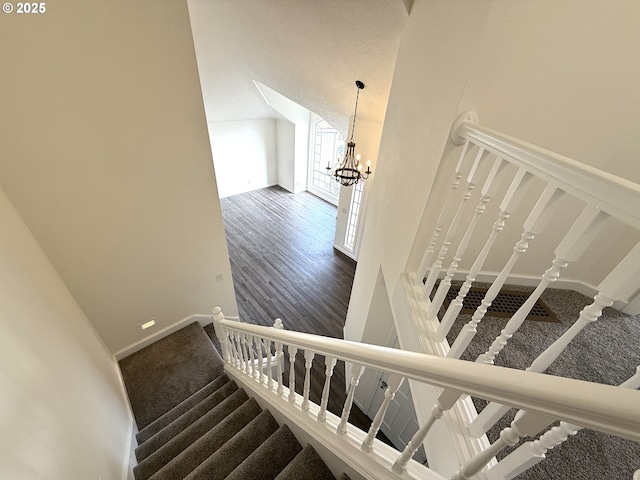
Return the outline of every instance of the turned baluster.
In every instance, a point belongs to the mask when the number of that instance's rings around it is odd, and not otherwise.
[[[341,436],[345,434],[347,429],[348,420],[352,406],[355,390],[359,383],[360,378],[364,371],[364,366],[357,364],[353,364],[349,388],[343,409],[340,422],[337,428],[337,434]]]
[[[640,243],[625,256],[625,257],[607,276],[598,287],[599,292],[594,298],[594,302],[583,309],[580,313],[579,319],[561,336],[536,358],[527,371],[542,373],[553,363],[575,337],[587,326],[598,320],[601,316],[604,308],[612,305],[614,300],[624,300],[635,291],[636,286],[640,281]],[[503,416],[507,413],[510,408],[492,401],[483,410],[469,427],[470,435],[478,437],[483,434]]]
[[[263,348],[264,344],[262,339],[258,337],[254,337],[256,338],[258,373],[258,378],[260,383],[263,384],[263,372],[264,374],[263,365]]]
[[[503,230],[510,215],[515,212],[530,180],[533,176],[523,169],[519,169],[502,201],[498,218],[493,225],[492,232],[474,262],[457,296],[450,304],[438,328],[437,337],[444,339],[462,309],[464,300],[483,265],[499,233]],[[476,331],[470,331],[471,325],[467,324],[459,334],[447,355],[451,358],[459,358],[470,342]]]
[[[237,351],[235,346],[235,342],[233,338],[233,332],[229,331],[225,329],[227,334],[228,342],[229,349],[231,357],[231,364],[239,368],[240,368],[240,362],[239,355]]]
[[[252,372],[253,366],[250,356],[250,351],[252,355],[254,353],[250,347],[249,349],[248,340],[249,335],[245,333],[241,333],[241,340],[245,362],[245,373],[250,376],[252,376]]]
[[[507,446],[515,446],[523,437],[535,435],[540,431],[553,423],[553,419],[536,414],[534,414],[520,410],[511,425],[501,431],[499,439],[470,460],[449,479],[452,480],[468,480],[481,471],[491,459]]]
[[[326,419],[326,411],[328,403],[328,399],[330,390],[330,385],[331,379],[335,365],[337,360],[336,358],[327,356],[325,359],[325,381],[322,394],[321,401],[320,410],[318,414],[318,422],[323,423]]]
[[[236,331],[233,335],[236,346],[236,350],[238,351],[240,361],[238,366],[242,371],[246,371],[246,365],[244,351],[242,345],[242,341],[241,332]]]
[[[440,395],[436,403],[432,408],[429,419],[419,429],[413,436],[403,451],[394,463],[392,467],[392,471],[398,474],[402,474],[406,470],[406,466],[425,439],[429,431],[435,422],[442,417],[444,412],[450,409],[462,395],[460,392],[446,388]]]
[[[497,296],[517,261],[527,250],[529,246],[529,242],[534,239],[535,235],[541,232],[548,221],[555,208],[558,199],[562,196],[564,192],[548,184],[541,196],[532,210],[529,215],[523,226],[523,232],[520,239],[514,247],[514,251],[498,276],[486,293],[481,303],[476,310],[466,328],[467,344],[472,340],[477,330],[477,326],[484,317],[488,309]],[[439,341],[444,340],[446,333],[439,330],[436,336]]]
[[[372,450],[374,440],[381,426],[388,407],[390,403],[394,398],[404,379],[405,378],[399,375],[391,374],[387,381],[387,387],[385,391],[385,397],[373,420],[366,437],[361,446],[361,450],[368,452]]]
[[[472,192],[475,187],[475,181],[474,177],[477,172],[480,162],[488,156],[488,152],[484,148],[480,147],[467,178],[467,185],[460,200],[458,208],[448,230],[435,262],[431,268],[421,292],[421,298],[424,300],[428,299],[442,268],[442,264],[457,230],[463,212],[467,202],[471,198]]]
[[[267,387],[270,391],[273,386],[272,361],[271,346],[271,340],[266,338],[266,348],[265,346],[266,354],[267,382]]]
[[[546,458],[546,453],[550,450],[564,443],[570,436],[574,435],[583,428],[567,422],[561,421],[558,426],[553,427],[542,435],[537,440],[527,442],[514,451],[502,460],[495,466],[488,471],[488,478],[497,480],[500,479],[507,480],[512,479]],[[620,385],[619,388],[635,389],[640,388],[640,366],[638,366],[634,375]]]
[[[256,367],[256,363],[254,346],[255,340],[253,335],[246,334],[246,340],[247,348],[249,352],[250,364],[250,376],[253,378],[257,378],[258,374]]]
[[[289,345],[288,347],[289,361],[289,394],[288,399],[289,403],[295,403],[295,363],[297,350],[297,347]]]
[[[282,342],[275,341],[276,349],[276,354],[277,378],[278,384],[277,389],[277,393],[280,397],[283,393],[283,354],[283,346]],[[281,319],[277,318],[274,324],[274,328],[282,330],[284,327]]]
[[[303,394],[302,410],[306,412],[309,410],[310,379],[310,373],[312,366],[313,358],[314,360],[315,353],[307,349],[304,353],[305,363],[305,374]]]
[[[582,254],[600,232],[609,216],[596,207],[586,206],[555,250],[555,257],[550,268],[545,271],[538,286],[525,302],[511,318],[501,333],[494,341],[487,352],[478,358],[478,362],[482,363],[493,364],[495,358],[506,345],[511,337],[520,327],[537,301],[548,286],[557,280],[560,270],[567,266],[569,262],[574,262],[579,259]]]
[[[465,141],[457,164],[455,169],[454,180],[449,191],[443,207],[440,213],[433,233],[427,248],[417,272],[417,280],[422,287],[422,282],[431,263],[432,257],[446,217],[449,209],[451,200],[455,191],[459,186],[461,177],[463,176],[463,168],[468,151],[471,144],[467,141]]]
[[[464,255],[478,223],[482,216],[486,210],[486,205],[490,200],[496,185],[500,183],[500,178],[505,171],[506,163],[502,158],[497,157],[494,162],[490,172],[482,188],[480,201],[475,208],[474,215],[455,253],[444,278],[441,280],[436,292],[432,301],[432,311],[438,313],[450,288],[452,280]]]

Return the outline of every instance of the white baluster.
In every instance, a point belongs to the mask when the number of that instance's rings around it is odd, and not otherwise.
[[[243,353],[245,360],[245,373],[250,376],[252,376],[252,370],[253,366],[250,357],[250,350],[252,354],[252,349],[248,348],[248,334],[244,333],[240,333],[241,338]]]
[[[257,352],[258,372],[258,379],[261,384],[263,383],[263,371],[264,373],[263,366],[263,341],[260,337],[255,337],[256,341],[256,346],[258,350]]]
[[[353,364],[350,384],[341,417],[341,420],[337,428],[337,433],[340,437],[345,434],[347,429],[348,420],[352,406],[355,390],[359,383],[360,378],[364,371],[364,366],[357,364]]]
[[[527,442],[514,451],[502,460],[488,472],[488,478],[492,480],[502,479],[507,480],[512,479],[546,458],[546,453],[550,450],[561,444],[582,429],[582,427],[562,421],[559,425],[552,428],[546,432],[537,440]],[[640,366],[638,366],[634,375],[620,385],[620,388],[635,389],[640,388]]]
[[[438,328],[437,337],[444,339],[462,309],[464,299],[471,288],[489,253],[499,233],[503,230],[510,215],[515,212],[530,180],[533,176],[521,168],[516,174],[501,204],[501,210],[496,221],[493,225],[492,232],[474,262],[455,300],[451,302]],[[471,332],[472,324],[467,324],[459,334],[447,355],[451,358],[459,358],[468,345],[475,334],[475,330]]]
[[[520,327],[537,301],[548,286],[558,278],[560,270],[578,259],[603,228],[609,216],[598,208],[587,206],[569,230],[555,250],[555,257],[550,268],[545,271],[538,286],[525,302],[511,318],[501,333],[494,341],[487,352],[478,358],[478,362],[492,364],[497,356],[512,336]]]
[[[289,403],[295,403],[295,365],[296,355],[298,348],[289,344],[288,348],[289,356],[289,394],[288,399]]]
[[[468,480],[481,471],[490,460],[503,449],[508,446],[514,446],[525,436],[530,436],[535,435],[541,430],[553,423],[553,419],[536,414],[533,414],[520,410],[511,425],[500,432],[500,438],[484,450],[470,460],[449,479],[452,480]]]
[[[273,386],[272,361],[271,346],[271,339],[266,339],[266,349],[267,358],[266,356],[267,374],[267,387],[270,391]]]
[[[325,359],[325,381],[323,389],[321,401],[320,410],[318,414],[318,422],[323,423],[326,419],[326,411],[328,403],[328,399],[330,390],[330,383],[334,368],[337,360],[336,358],[327,356]]]
[[[417,272],[416,278],[422,286],[422,282],[430,265],[437,241],[439,237],[443,227],[444,220],[448,211],[453,194],[459,186],[461,177],[463,176],[463,169],[465,161],[470,145],[469,141],[465,141],[454,173],[454,179],[444,205],[439,215],[436,226]]]
[[[302,410],[306,412],[309,410],[310,379],[310,372],[312,367],[312,363],[315,355],[315,353],[307,349],[304,353],[305,363],[305,370],[306,368],[304,383],[303,395]]]
[[[278,386],[277,387],[277,393],[280,397],[283,393],[283,354],[283,346],[282,342],[275,341],[276,349],[277,375]],[[276,319],[274,324],[274,328],[279,329],[285,329],[282,322],[280,318]]]
[[[452,280],[464,255],[478,223],[481,217],[486,211],[486,205],[490,200],[496,185],[500,183],[500,178],[504,172],[507,164],[502,158],[497,157],[494,162],[490,172],[481,191],[481,196],[480,201],[475,209],[473,217],[455,253],[445,276],[441,281],[432,302],[432,311],[438,313],[450,288]]]
[[[247,348],[249,352],[250,360],[250,375],[254,378],[258,378],[258,372],[256,368],[256,363],[254,345],[254,336],[249,334],[246,335],[247,343]]]
[[[484,317],[488,309],[497,296],[520,256],[526,252],[530,241],[534,239],[535,235],[543,230],[553,211],[558,199],[565,193],[550,185],[548,185],[537,202],[524,224],[520,241],[516,243],[513,253],[496,279],[486,293],[479,307],[477,308],[468,324],[466,333],[469,343],[477,330],[477,326]],[[439,341],[444,340],[446,333],[444,330],[438,330],[436,336]]]
[[[236,345],[236,349],[239,354],[239,361],[240,359],[239,367],[241,370],[246,372],[246,358],[244,354],[243,346],[242,341],[242,333],[235,331],[234,334],[234,340]]]
[[[578,334],[587,326],[599,319],[604,308],[612,305],[614,300],[623,300],[633,293],[640,278],[640,243],[624,257],[624,258],[607,276],[598,286],[599,294],[594,297],[594,302],[584,308],[581,312],[578,320],[560,337],[535,359],[527,371],[542,373],[548,368]],[[494,402],[490,402],[472,423],[469,427],[469,433],[475,437],[481,436],[508,412],[510,408]]]
[[[402,474],[406,470],[406,466],[425,439],[430,429],[437,420],[441,418],[444,412],[452,407],[462,394],[457,391],[449,389],[445,389],[440,395],[436,403],[432,408],[430,416],[426,422],[413,436],[401,454],[394,463],[392,467],[392,471],[398,474]]]
[[[239,368],[240,366],[240,362],[239,355],[237,351],[235,346],[235,342],[233,338],[233,332],[227,330],[229,350],[231,355],[231,363],[235,366]]]
[[[467,178],[467,185],[465,190],[462,195],[457,211],[450,225],[436,260],[430,269],[429,274],[421,292],[421,297],[424,301],[428,298],[434,286],[438,276],[442,268],[442,264],[457,230],[466,203],[471,197],[472,192],[475,187],[474,178],[479,166],[480,162],[488,156],[488,152],[480,147]]]
[[[367,452],[371,452],[374,440],[381,426],[388,407],[390,403],[394,398],[404,379],[404,377],[393,374],[389,376],[387,383],[387,387],[385,391],[385,397],[373,420],[366,437],[361,446],[361,450]]]

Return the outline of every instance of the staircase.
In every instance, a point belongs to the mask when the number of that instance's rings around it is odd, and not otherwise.
[[[222,366],[223,362],[211,343],[202,341],[206,335],[199,323],[194,323],[121,361],[121,368],[136,420],[147,424],[136,435],[138,446],[134,452],[138,463],[133,469],[135,480],[220,479],[264,480],[269,479],[336,479],[332,473],[311,445],[302,447],[287,425],[280,426],[268,410],[262,410],[258,403],[223,372],[151,422],[145,411],[157,411],[157,403],[167,404],[167,397],[180,398],[180,383],[191,389],[194,381],[202,382],[207,376],[194,376],[192,371],[205,353],[209,360]],[[144,384],[139,377],[147,377],[150,384]],[[175,355],[174,350],[181,350],[185,355]],[[341,480],[349,478],[343,473]],[[156,370],[149,375],[149,369]]]

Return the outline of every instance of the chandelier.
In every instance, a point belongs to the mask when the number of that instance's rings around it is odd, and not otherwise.
[[[362,172],[363,165],[360,162],[361,155],[355,153],[355,142],[353,141],[355,128],[357,109],[359,93],[365,86],[363,82],[358,80],[355,82],[357,90],[351,135],[346,147],[344,159],[339,163],[333,172],[330,163],[326,167],[328,174],[334,176],[335,180],[345,186],[350,186],[358,183],[359,180],[366,180],[371,173],[370,167],[372,162],[367,160],[367,170]]]

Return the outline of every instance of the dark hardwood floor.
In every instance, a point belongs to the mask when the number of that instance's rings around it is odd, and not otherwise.
[[[278,187],[272,187],[221,199],[222,210],[240,318],[248,323],[272,326],[276,318],[281,318],[286,329],[343,339],[343,331],[356,263],[333,249],[336,207],[306,192],[292,194]],[[346,397],[344,363],[338,362],[332,378],[328,409],[339,417]],[[311,374],[311,400],[319,404],[324,381],[324,357],[317,355],[314,359]],[[296,357],[296,391],[301,394],[304,378],[304,353],[299,351]],[[354,404],[350,421],[366,430],[371,422]],[[285,384],[288,385],[289,365],[285,360]]]

